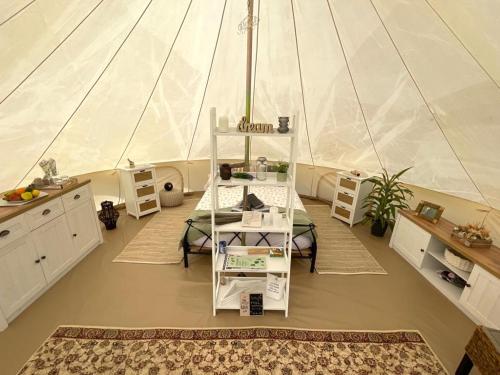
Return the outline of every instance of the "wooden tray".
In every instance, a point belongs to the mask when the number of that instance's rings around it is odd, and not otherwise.
[[[492,240],[488,240],[478,239],[470,241],[470,240],[459,237],[456,233],[452,232],[451,235],[454,239],[460,242],[464,245],[471,248],[490,248],[492,244]]]

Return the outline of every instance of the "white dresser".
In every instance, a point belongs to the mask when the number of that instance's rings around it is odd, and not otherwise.
[[[500,249],[494,246],[488,249],[478,248],[468,248],[450,237],[454,224],[442,218],[435,224],[428,222],[412,213],[407,211],[400,211],[397,215],[396,222],[389,246],[394,249],[406,260],[422,274],[427,280],[476,323],[490,327],[500,329],[500,256]],[[446,248],[450,248],[469,260],[474,264],[472,271],[468,272],[457,268],[447,262],[444,253]],[[461,288],[444,281],[437,272],[444,270],[452,271],[465,282],[465,287]]]
[[[120,184],[125,196],[125,201],[127,214],[134,216],[138,219],[142,216],[155,212],[160,211],[161,209],[157,185],[157,179],[154,166],[149,164],[133,167],[135,168],[120,168]]]
[[[103,242],[102,235],[89,182],[85,181],[66,188],[60,191],[48,191],[49,195],[39,202],[15,207],[3,207],[0,211],[0,331],[38,297],[49,288],[93,249]]]
[[[362,182],[372,177],[368,176],[357,177],[346,171],[337,172],[337,177],[331,212],[331,216],[339,219],[351,225],[351,227],[355,224],[363,220],[366,209],[362,209],[363,203],[363,199],[371,192],[373,185],[371,182]]]

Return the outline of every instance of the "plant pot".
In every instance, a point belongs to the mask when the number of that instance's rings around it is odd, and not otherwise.
[[[371,234],[378,237],[384,237],[385,233],[387,229],[388,225],[387,223],[383,226],[382,227],[381,221],[377,220],[373,222],[371,228]]]
[[[276,177],[278,182],[286,182],[287,180],[287,178],[288,174],[286,173],[277,172]]]

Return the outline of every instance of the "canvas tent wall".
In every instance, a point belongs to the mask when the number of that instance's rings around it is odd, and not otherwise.
[[[382,166],[393,172],[408,166],[415,167],[404,177],[408,183],[500,208],[500,23],[500,2],[493,0],[329,0],[263,0],[255,2],[258,26],[255,30],[253,120],[275,122],[278,115],[298,113],[302,122],[299,162],[312,166],[379,171]],[[72,175],[112,169],[129,158],[139,162],[190,161],[209,157],[208,109],[214,106],[234,123],[244,113],[245,36],[240,27],[246,16],[246,0],[90,0],[86,2],[58,0],[12,0],[0,2],[0,149],[2,165],[0,191],[24,184],[40,174],[37,164],[42,158],[55,157],[62,172]],[[280,159],[280,143],[268,142],[253,144],[252,155]],[[228,142],[224,151],[228,158],[242,157],[242,144]]]

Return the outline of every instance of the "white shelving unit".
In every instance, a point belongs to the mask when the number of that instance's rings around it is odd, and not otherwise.
[[[218,131],[216,127],[216,109],[212,107],[210,111],[211,141],[211,193],[212,237],[213,306],[213,314],[216,315],[217,310],[240,309],[239,297],[228,300],[224,298],[233,280],[255,282],[254,291],[263,293],[263,310],[275,310],[284,311],[286,318],[288,314],[290,283],[290,266],[292,246],[294,205],[294,193],[296,170],[296,156],[298,127],[297,116],[291,117],[290,131],[284,134],[278,133],[275,129],[275,133],[248,133],[240,132],[234,127],[225,132]],[[231,178],[230,180],[222,180],[219,175],[218,150],[218,137],[244,137],[246,136],[254,138],[267,137],[273,137],[289,139],[290,144],[288,161],[289,165],[287,182],[277,181],[275,173],[267,173],[266,180],[262,181],[255,179],[251,180]],[[256,228],[242,226],[241,222],[219,225],[215,225],[215,213],[219,210],[218,189],[222,186],[248,186],[251,190],[251,186],[278,186],[286,188],[287,194],[285,211],[282,224],[263,226]],[[225,254],[219,254],[219,234],[227,232],[242,232],[283,233],[282,247],[285,251],[283,257],[271,257],[266,255],[266,269],[262,270],[236,269],[224,270]],[[267,273],[277,274],[286,279],[284,294],[282,300],[276,300],[266,297],[265,290]],[[248,255],[248,248],[269,248],[266,246],[227,246],[227,254]],[[252,277],[224,276],[225,272],[232,275],[241,273],[252,274]],[[223,276],[226,283],[220,283]]]

